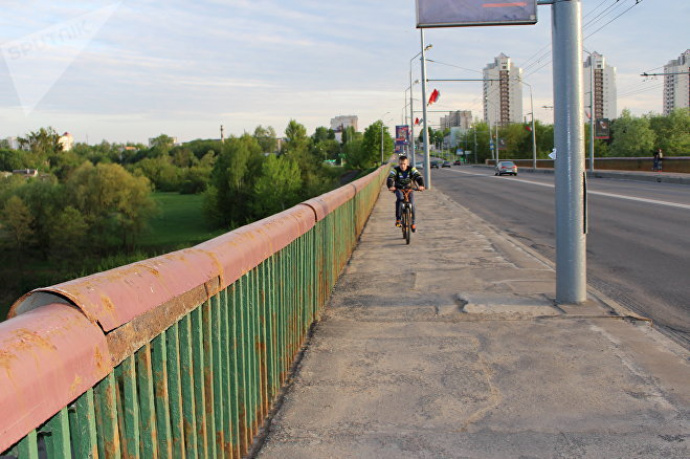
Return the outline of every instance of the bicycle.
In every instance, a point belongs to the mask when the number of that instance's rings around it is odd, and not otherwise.
[[[401,218],[401,226],[403,238],[406,240],[406,244],[410,244],[411,239],[413,216],[413,211],[412,204],[410,200],[410,196],[412,192],[418,190],[418,188],[407,187],[398,189],[403,194],[403,199],[401,203],[401,210],[400,214]]]

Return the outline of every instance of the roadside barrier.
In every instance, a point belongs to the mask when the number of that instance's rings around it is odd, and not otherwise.
[[[333,288],[352,253],[380,192],[388,167],[384,166],[360,180],[194,247],[31,292],[14,303],[8,320],[0,324],[0,457],[36,458],[45,453],[50,458],[93,457],[241,457],[246,454],[278,397],[313,323],[318,320]]]

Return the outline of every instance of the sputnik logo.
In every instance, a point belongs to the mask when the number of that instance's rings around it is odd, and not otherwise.
[[[0,45],[0,49],[7,65],[25,116],[29,115],[82,52],[119,6],[121,2],[55,25],[13,41]]]

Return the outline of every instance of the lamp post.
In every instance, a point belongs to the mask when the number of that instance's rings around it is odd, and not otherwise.
[[[421,45],[422,49],[421,54],[421,66],[422,88],[423,120],[423,132],[424,154],[424,178],[425,186],[429,189],[431,189],[431,181],[429,151],[428,126],[426,90],[426,58],[425,53],[427,49],[424,44],[424,28],[420,29]]]
[[[520,82],[528,87],[530,91],[531,117],[532,136],[533,152],[533,170],[534,168],[536,171],[537,165],[536,140],[535,122],[535,118],[533,100],[533,91],[531,85],[519,79]]]
[[[416,163],[415,146],[414,123],[413,93],[412,88],[413,84],[412,79],[412,62],[425,51],[431,49],[434,45],[430,44],[425,47],[410,60],[409,72],[410,92],[410,127],[411,149],[411,164],[414,166]]]
[[[590,155],[589,168],[590,172],[593,173],[594,171],[594,124],[595,120],[594,109],[594,57],[592,53],[583,48],[583,51],[590,55],[590,60],[590,127],[590,134],[589,157]]]
[[[386,115],[390,114],[390,110],[381,116],[381,165],[385,164],[384,163],[384,151],[383,153],[384,147],[384,126],[383,119]]]
[[[418,84],[420,80],[416,80],[411,83],[409,87],[405,91],[405,119],[407,119],[407,110],[408,104],[410,107],[410,129],[408,133],[412,144],[412,148],[414,148],[414,134],[413,125],[414,123],[413,118],[412,95],[412,89],[414,84]],[[412,152],[410,159],[412,165],[414,166],[414,149]],[[407,102],[407,91],[410,91],[410,103]],[[408,151],[410,147],[408,143]]]

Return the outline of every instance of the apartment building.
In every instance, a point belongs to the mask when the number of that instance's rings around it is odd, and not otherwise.
[[[491,125],[499,124],[503,126],[513,123],[523,123],[523,117],[522,96],[523,98],[522,70],[513,64],[509,57],[502,53],[483,69],[483,100],[484,120]]]

